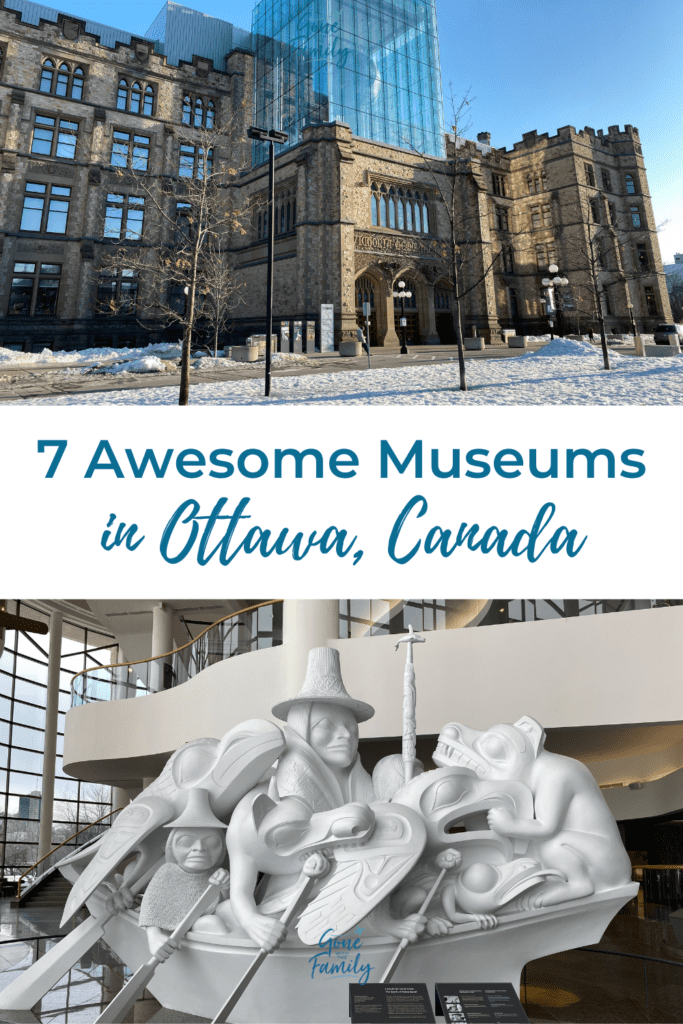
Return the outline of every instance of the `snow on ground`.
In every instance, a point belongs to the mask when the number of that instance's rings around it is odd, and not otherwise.
[[[281,376],[274,372],[270,398],[264,399],[263,378],[193,384],[190,389],[190,403],[194,405],[304,404],[397,405],[657,405],[683,405],[683,357],[645,358],[634,357],[613,358],[611,371],[603,370],[601,350],[587,344],[588,354],[581,347],[571,355],[551,355],[546,349],[520,357],[467,360],[466,369],[468,392],[460,392],[456,356],[441,364],[411,363],[394,368],[315,373]],[[176,386],[104,391],[27,399],[3,404],[60,405],[136,405],[153,406],[177,404],[179,390]]]
[[[534,359],[540,356],[549,357],[567,356],[572,357],[590,357],[596,355],[596,347],[587,340],[578,340],[559,338],[547,342],[544,347],[535,352],[529,352],[520,358]],[[618,353],[610,352],[610,358],[623,358]],[[602,353],[601,347],[598,353]]]
[[[157,355],[146,355],[139,358],[127,360],[104,368],[103,372],[108,374],[129,373],[148,373],[163,372],[168,369],[168,364],[163,362]]]

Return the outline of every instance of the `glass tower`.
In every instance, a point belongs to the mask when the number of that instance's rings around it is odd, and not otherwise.
[[[299,142],[303,126],[337,120],[348,122],[354,135],[435,156],[444,155],[440,75],[435,0],[263,0],[254,7],[252,31],[256,52],[256,124],[266,128],[277,128],[290,134],[289,146]]]

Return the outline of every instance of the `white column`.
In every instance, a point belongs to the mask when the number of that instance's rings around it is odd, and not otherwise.
[[[118,810],[122,809],[130,803],[130,798],[125,789],[118,787],[112,787],[112,810]]]
[[[287,661],[287,690],[292,695],[298,693],[304,681],[309,651],[313,647],[327,646],[339,637],[338,618],[339,601],[335,600],[285,600],[283,604],[283,644],[289,647]]]
[[[56,611],[50,614],[49,635],[48,680],[46,707],[41,805],[40,818],[38,860],[52,849],[52,834],[56,757],[59,701],[59,692],[62,634],[62,615]]]
[[[129,690],[129,672],[127,667],[123,666],[112,670],[112,679],[113,695],[116,700],[124,699],[135,694]],[[120,645],[116,650],[114,657],[114,664],[125,661],[125,657]]]
[[[173,623],[174,611],[161,603],[153,608],[152,641],[152,657],[165,654],[173,648]],[[170,663],[171,659],[161,659],[152,663],[150,674],[151,692],[157,692],[163,690],[163,667],[164,661]]]

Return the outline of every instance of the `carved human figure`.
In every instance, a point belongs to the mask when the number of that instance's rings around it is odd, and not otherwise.
[[[218,906],[218,916],[233,914],[255,943],[267,949],[276,949],[286,937],[286,930],[277,918],[287,906],[299,878],[302,853],[370,839],[376,816],[369,805],[376,799],[372,781],[358,759],[358,724],[375,714],[371,706],[348,696],[341,677],[338,652],[330,648],[318,648],[310,652],[306,679],[299,695],[272,708],[275,716],[286,720],[286,748],[268,790],[246,796],[234,812],[228,833],[232,878],[230,907]],[[422,931],[427,919],[414,914],[406,920],[391,922],[392,933],[413,940]],[[253,895],[259,870],[271,874],[264,891]]]
[[[163,962],[179,947],[179,942],[170,938],[170,934],[194,905],[210,883],[227,890],[230,875],[221,867],[226,855],[225,826],[213,814],[209,805],[208,793],[202,789],[195,789],[190,792],[187,806],[181,817],[167,827],[171,829],[166,845],[166,862],[155,874],[149,884],[142,900],[139,924],[146,929],[150,952]],[[207,909],[211,914],[220,900],[217,894],[214,906]],[[230,929],[223,923],[222,929],[226,935]]]
[[[529,841],[527,854],[544,868],[556,870],[567,880],[552,880],[519,901],[519,905],[533,909],[583,897],[628,883],[631,875],[630,861],[621,841],[616,823],[591,773],[580,761],[544,750],[545,733],[540,724],[530,717],[524,717],[513,725],[497,725],[482,733],[457,723],[449,723],[440,734],[433,761],[442,767],[466,767],[482,779],[520,781],[529,787],[534,799],[534,817],[520,817],[504,806],[492,807],[487,814],[490,828],[502,836]]]

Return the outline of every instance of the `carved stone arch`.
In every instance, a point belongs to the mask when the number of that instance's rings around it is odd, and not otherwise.
[[[354,284],[354,303],[358,302],[358,282],[362,279],[374,282],[374,296],[375,302],[371,324],[371,344],[383,347],[395,347],[398,343],[394,327],[392,288],[392,267],[388,273],[386,267],[376,262],[367,262],[367,255],[357,263]],[[358,320],[360,325],[365,328],[364,320],[359,315]]]

